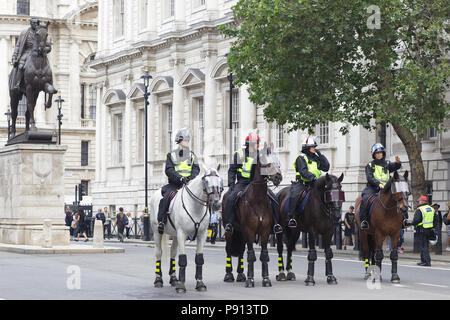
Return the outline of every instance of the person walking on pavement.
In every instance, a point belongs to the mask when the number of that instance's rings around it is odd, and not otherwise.
[[[294,229],[297,227],[297,223],[294,217],[298,198],[304,189],[308,187],[322,175],[321,171],[327,172],[330,168],[330,164],[326,157],[317,149],[318,145],[314,137],[310,136],[305,139],[302,145],[302,152],[296,159],[293,165],[296,173],[296,181],[293,181],[289,193],[289,206],[287,215],[288,223],[288,227]]]
[[[344,221],[345,226],[344,235],[345,236],[344,243],[344,250],[348,249],[347,248],[347,245],[350,245],[350,239],[353,246],[355,243],[355,215],[353,211],[354,210],[354,206],[350,206],[349,211],[345,214]]]
[[[421,262],[417,263],[420,266],[431,266],[431,258],[429,252],[429,241],[436,238],[433,230],[435,223],[435,218],[434,209],[428,205],[428,201],[426,196],[421,196],[417,199],[418,203],[418,206],[415,212],[412,222],[407,224],[415,227],[419,237],[420,248],[421,254]]]
[[[115,225],[118,229],[118,237],[121,243],[122,241],[123,243],[124,234],[124,230],[126,226],[128,223],[128,219],[126,215],[124,214],[124,210],[121,206],[119,209],[119,213],[117,215]]]
[[[366,174],[367,184],[366,188],[362,192],[362,200],[360,206],[359,215],[361,223],[360,226],[361,230],[366,230],[370,227],[367,218],[369,209],[367,206],[367,202],[370,196],[376,193],[381,189],[383,189],[390,177],[390,173],[399,170],[401,167],[401,162],[398,156],[395,157],[395,162],[386,161],[385,158],[386,154],[384,146],[380,143],[377,143],[372,146],[372,155],[373,161],[366,165],[365,172]]]
[[[219,216],[217,212],[216,211],[212,211],[211,213],[210,222],[212,232],[211,233],[211,238],[210,242],[211,244],[215,244],[215,240],[216,240],[219,222]]]
[[[164,234],[164,229],[167,222],[167,211],[169,206],[168,199],[172,191],[177,190],[183,187],[183,185],[194,179],[199,174],[200,169],[196,155],[189,149],[190,135],[188,128],[182,128],[176,133],[175,141],[178,145],[178,148],[166,154],[165,174],[167,175],[169,183],[162,187],[161,191],[163,198],[160,200],[157,219],[158,219],[158,231],[160,234]]]
[[[98,212],[96,215],[96,220],[98,220],[102,221],[103,239],[105,236],[105,226],[106,218],[104,212],[103,214],[101,207],[100,209],[99,207]]]

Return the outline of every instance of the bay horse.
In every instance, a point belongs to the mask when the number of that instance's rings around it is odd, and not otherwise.
[[[308,266],[307,277],[304,283],[308,286],[315,285],[314,276],[314,264],[317,259],[317,255],[315,247],[316,239],[319,234],[322,236],[325,255],[326,275],[328,284],[337,284],[337,281],[332,271],[332,262],[333,254],[330,246],[335,227],[341,217],[342,202],[345,201],[345,197],[341,183],[344,177],[343,173],[338,179],[335,175],[327,174],[317,179],[309,189],[310,194],[302,213],[295,215],[297,223],[297,228],[293,229],[287,227],[285,207],[289,196],[290,186],[283,188],[277,195],[280,205],[280,219],[285,229],[284,235],[277,235],[277,243],[279,274],[277,277],[277,281],[296,280],[295,273],[292,272],[292,252],[299,237],[301,232],[308,233],[309,248],[308,257]],[[287,249],[286,271],[288,272],[287,277],[284,271],[283,252],[283,240],[285,240]],[[298,198],[296,208],[301,204]]]
[[[271,287],[271,282],[269,276],[268,268],[269,256],[267,246],[272,227],[273,210],[268,193],[267,181],[269,180],[273,182],[275,186],[278,186],[282,179],[280,167],[278,159],[272,151],[272,144],[269,148],[265,142],[263,150],[259,151],[256,163],[252,165],[251,180],[238,201],[236,215],[237,222],[232,235],[226,234],[226,248],[227,259],[226,274],[224,280],[226,282],[235,281],[232,272],[231,256],[239,256],[239,263],[237,281],[240,282],[246,281],[246,287],[254,287],[254,263],[256,259],[255,251],[253,247],[256,235],[261,240],[261,249],[260,260],[262,264],[262,283],[263,287]],[[243,255],[247,246],[247,260],[248,264],[247,279],[244,274],[243,263]],[[229,191],[227,191],[222,202],[222,213],[225,213],[226,199]]]
[[[361,244],[360,249],[360,258],[365,260],[365,280],[369,279],[376,270],[369,268],[371,264],[377,266],[381,281],[381,271],[382,259],[384,258],[382,246],[384,240],[388,235],[391,239],[391,250],[390,257],[392,265],[391,268],[391,282],[395,283],[399,283],[400,279],[397,272],[397,266],[398,254],[397,247],[404,221],[407,218],[409,189],[408,184],[408,171],[402,176],[396,170],[383,189],[379,191],[374,203],[369,222],[369,230],[360,230],[360,223],[359,214],[356,215],[356,222],[358,227],[360,240]],[[356,199],[355,210],[358,214],[362,199],[361,195]]]
[[[39,93],[43,91],[48,97],[44,103],[45,109],[51,108],[52,102],[52,96],[58,92],[53,86],[53,79],[51,67],[47,57],[48,49],[46,50],[48,33],[48,26],[50,22],[45,23],[41,23],[36,27],[35,38],[33,46],[25,64],[23,80],[19,89],[14,89],[14,80],[17,69],[13,68],[9,76],[9,90],[12,120],[11,131],[11,138],[15,137],[16,131],[16,121],[18,114],[18,105],[24,94],[27,99],[27,110],[25,114],[26,122],[26,131],[37,131],[34,116],[34,111]]]
[[[180,189],[173,199],[170,208],[169,223],[166,224],[163,235],[159,234],[157,216],[160,201],[162,197],[161,189],[157,190],[150,199],[151,225],[154,232],[156,269],[156,277],[154,285],[159,288],[163,286],[161,267],[161,262],[162,250],[166,250],[167,244],[167,236],[169,235],[173,237],[169,270],[170,284],[175,287],[177,293],[186,293],[185,280],[185,272],[187,264],[187,257],[185,251],[185,242],[188,236],[191,236],[193,240],[196,239],[196,254],[195,258],[196,268],[195,280],[197,281],[195,290],[200,291],[208,290],[203,282],[202,271],[202,267],[204,263],[203,250],[206,239],[210,218],[208,214],[211,210],[216,211],[220,209],[220,201],[223,189],[223,182],[216,169],[211,168],[206,170],[203,176],[198,176]],[[175,271],[175,256],[178,249],[179,253],[179,276],[176,280]]]

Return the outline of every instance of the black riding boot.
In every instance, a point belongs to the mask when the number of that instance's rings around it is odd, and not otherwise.
[[[364,200],[363,202],[362,200],[360,208],[360,214],[359,212],[360,218],[360,222],[361,220],[360,227],[361,225],[361,230],[366,230],[369,228],[369,224],[367,220],[367,212],[368,210],[364,204]]]
[[[279,203],[275,201],[271,198],[271,203],[273,211],[273,222],[274,226],[273,229],[275,234],[278,234],[283,232],[281,225],[279,223]]]
[[[158,216],[157,215],[158,223],[158,232],[163,235],[167,217],[166,210],[166,199],[164,198],[163,197],[160,201],[159,205]]]
[[[227,203],[225,215],[227,223],[226,222],[225,228],[225,232],[229,233],[230,235],[233,231],[233,224],[235,212],[235,204],[234,206],[235,201],[235,197],[230,196],[227,200]]]

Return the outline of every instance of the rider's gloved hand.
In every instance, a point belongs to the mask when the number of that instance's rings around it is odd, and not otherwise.
[[[185,177],[181,177],[180,181],[182,182],[180,183],[187,184],[189,180]]]

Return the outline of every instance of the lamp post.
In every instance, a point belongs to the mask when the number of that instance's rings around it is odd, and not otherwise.
[[[145,119],[144,124],[145,122],[145,160],[144,158],[145,164],[145,196],[144,223],[144,241],[150,241],[150,223],[148,211],[148,108],[149,104],[148,99],[150,95],[148,89],[150,80],[152,77],[149,73],[148,67],[144,67],[144,73],[141,77],[144,82],[144,87],[145,115],[144,114]]]
[[[6,113],[4,114],[7,116],[8,130],[8,141],[10,140],[11,128],[11,113],[10,106],[8,106],[8,109]]]
[[[61,93],[62,92],[58,91],[58,98],[54,100],[57,104],[58,102],[58,117],[57,115],[58,123],[58,143],[60,146],[61,142],[61,129],[63,114],[61,113],[62,107],[62,102],[64,102],[64,101],[61,97]]]
[[[232,128],[233,118],[233,90],[234,87],[233,82],[233,74],[230,72],[227,76],[227,78],[229,82],[229,116],[230,120],[229,125],[230,135],[229,133],[230,139],[230,147],[229,145],[230,153],[230,163],[232,163],[233,159],[233,126]],[[229,53],[228,53],[224,55],[227,57]]]

